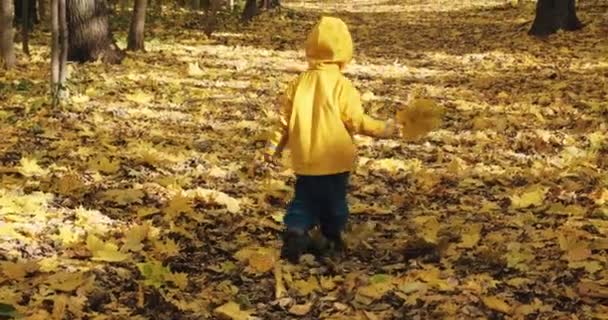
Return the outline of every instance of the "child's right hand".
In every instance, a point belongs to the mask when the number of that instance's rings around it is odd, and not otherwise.
[[[398,138],[400,135],[400,125],[393,120],[394,119],[388,119],[386,123],[385,131],[383,135],[383,138]]]

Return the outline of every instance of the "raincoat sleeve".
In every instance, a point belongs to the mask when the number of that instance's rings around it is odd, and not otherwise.
[[[289,124],[291,116],[293,96],[295,84],[293,81],[280,98],[279,107],[279,120],[272,129],[264,153],[273,156],[281,153],[287,142],[289,129]]]
[[[342,107],[342,120],[350,134],[361,134],[374,137],[384,137],[388,136],[388,126],[386,122],[374,118],[365,114],[362,104],[360,94],[352,85],[349,81],[345,86],[341,96],[343,102]]]

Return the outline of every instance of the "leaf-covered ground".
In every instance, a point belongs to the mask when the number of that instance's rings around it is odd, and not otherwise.
[[[607,5],[601,1],[579,1],[579,17],[588,24],[581,32],[561,33],[541,41],[525,35],[533,16],[533,2],[512,9],[505,1],[454,1],[390,0],[313,1],[287,1],[282,11],[263,14],[249,26],[237,26],[230,17],[212,40],[202,35],[200,18],[178,11],[149,21],[146,53],[131,54],[122,65],[70,65],[71,102],[56,110],[48,107],[48,33],[35,33],[32,59],[0,77],[0,317],[12,306],[29,319],[248,319],[437,319],[441,318],[542,319],[605,319],[608,311],[608,38]],[[274,103],[286,82],[306,67],[300,48],[307,31],[324,11],[342,18],[349,24],[356,44],[356,60],[347,73],[363,93],[369,113],[387,119],[412,96],[434,99],[448,110],[441,129],[414,143],[358,137],[360,157],[350,191],[352,215],[348,233],[349,255],[341,260],[304,258],[302,265],[294,266],[277,260],[281,218],[295,178],[287,168],[268,174],[252,165],[275,113]]]

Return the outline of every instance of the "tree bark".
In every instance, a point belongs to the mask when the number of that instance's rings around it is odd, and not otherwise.
[[[206,19],[205,32],[207,36],[211,36],[217,27],[217,13],[219,10],[221,6],[221,4],[220,0],[209,0],[209,6],[206,11]]]
[[[146,13],[147,4],[147,0],[135,0],[132,19],[128,36],[128,45],[127,49],[134,51],[145,51],[144,44],[144,32]]]
[[[67,77],[68,30],[67,17],[66,0],[52,0],[51,7],[51,29],[52,34],[51,55],[51,91],[53,106],[57,106],[61,100],[65,97],[67,91],[65,86]]]
[[[40,21],[46,21],[46,16],[47,0],[38,0],[38,16]]]
[[[16,59],[13,46],[13,29],[14,9],[12,0],[0,0],[0,57],[2,61],[0,61],[0,66],[3,65],[7,69],[14,67],[16,63]]]
[[[21,11],[21,19],[22,27],[21,31],[22,39],[22,49],[25,55],[30,56],[29,43],[30,18],[29,9],[29,0],[23,1]]]
[[[545,37],[556,32],[561,29],[568,31],[578,30],[583,27],[583,25],[578,18],[576,14],[576,7],[575,0],[538,0],[536,10],[536,16],[533,24],[529,32],[529,34],[540,37]]]
[[[113,38],[109,22],[109,11],[107,7],[106,0],[67,0],[67,19],[69,34],[69,42],[68,59],[71,61],[83,62],[101,60],[107,63],[120,63],[126,54],[117,46]]]
[[[28,27],[32,28],[34,23],[38,23],[39,22],[37,10],[37,0],[15,0],[13,1],[15,12],[15,19],[19,25],[24,25],[22,20],[24,7],[28,8],[27,9],[29,14],[30,24]]]
[[[256,0],[247,0],[241,16],[241,20],[245,22],[249,21],[258,14],[258,8],[256,2]]]

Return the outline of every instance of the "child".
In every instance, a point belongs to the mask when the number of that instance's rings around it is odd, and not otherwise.
[[[281,256],[296,264],[300,256],[311,246],[308,231],[318,223],[322,234],[336,250],[344,250],[341,234],[346,224],[349,212],[346,199],[349,174],[353,169],[356,155],[352,135],[361,134],[377,137],[391,137],[396,131],[394,123],[390,120],[386,122],[373,119],[364,113],[359,93],[352,84],[340,71],[352,60],[353,48],[351,36],[345,23],[341,19],[330,17],[323,17],[308,36],[305,46],[309,68],[290,84],[282,98],[280,125],[273,133],[264,154],[266,161],[272,162],[274,156],[279,155],[285,146],[291,150],[292,166],[296,174],[295,195],[284,218],[286,229]]]

